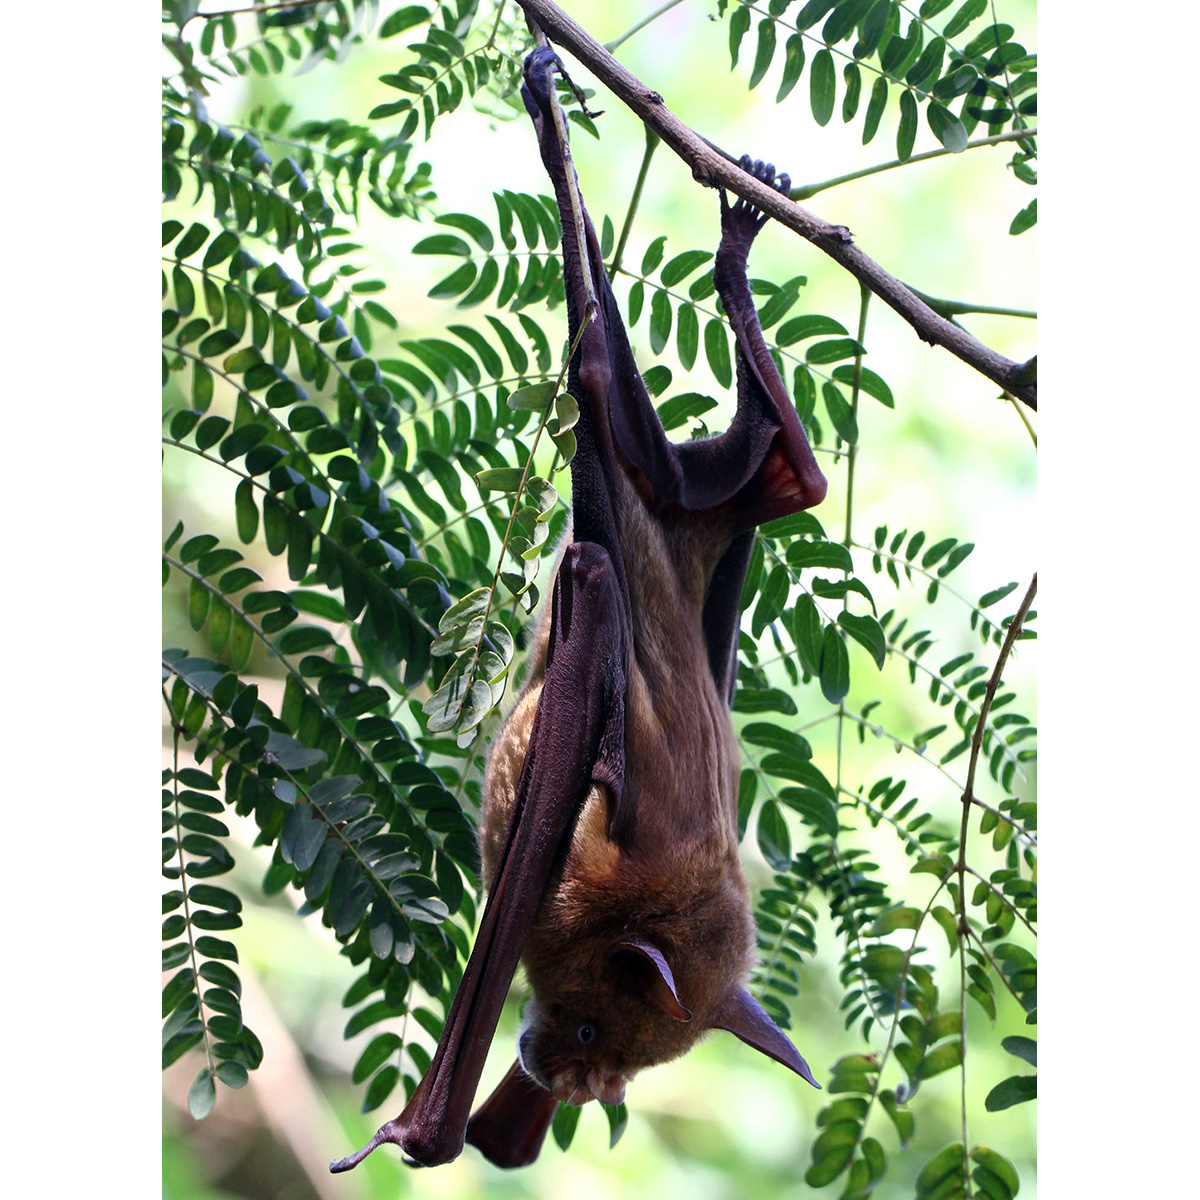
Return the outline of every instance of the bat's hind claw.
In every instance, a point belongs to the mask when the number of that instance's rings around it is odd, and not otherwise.
[[[748,155],[743,155],[738,164],[743,171],[786,196],[790,195],[791,183],[789,174],[784,173],[776,173],[774,165],[753,159]],[[724,215],[733,217],[736,223],[744,224],[751,236],[765,223],[767,217],[755,204],[743,198],[738,198],[732,206],[729,205],[722,190],[722,203]]]

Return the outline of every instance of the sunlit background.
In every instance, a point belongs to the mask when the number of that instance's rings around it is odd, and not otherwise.
[[[522,1196],[744,1198],[814,1196],[803,1181],[818,1112],[827,1098],[729,1038],[717,1033],[684,1060],[650,1070],[629,1086],[629,1128],[614,1151],[599,1107],[585,1108],[573,1146],[563,1155],[549,1138],[536,1166],[511,1174],[495,1170],[470,1149],[451,1165],[419,1172],[404,1167],[394,1146],[381,1149],[350,1174],[332,1177],[326,1165],[361,1144],[401,1106],[398,1094],[366,1116],[349,1072],[378,1026],[346,1042],[341,998],[355,974],[328,929],[296,918],[288,897],[263,898],[256,888],[266,863],[249,825],[240,831],[236,888],[250,898],[238,936],[245,1019],[263,1041],[266,1059],[242,1092],[220,1089],[215,1111],[199,1124],[187,1115],[186,1094],[199,1062],[188,1054],[164,1076],[164,1196],[172,1200]],[[865,538],[879,521],[976,543],[976,551],[955,577],[955,588],[971,598],[1011,580],[1025,587],[1040,561],[1035,502],[1036,448],[1024,420],[991,383],[943,351],[922,345],[902,319],[876,301],[868,313],[866,364],[887,380],[897,401],[895,412],[863,399],[853,527]],[[1024,310],[1036,309],[1036,230],[1011,238],[1008,224],[1033,194],[1005,169],[1012,147],[1003,144],[885,172],[817,194],[806,206],[829,221],[849,226],[864,251],[905,282],[938,297]],[[617,56],[689,125],[726,150],[772,160],[799,187],[888,160],[894,154],[894,112],[870,146],[861,146],[861,119],[818,128],[807,108],[807,72],[785,105],[773,104],[783,55],[755,92],[745,89],[754,44],[748,36],[735,74],[728,73],[727,23],[713,19],[717,0],[685,0],[618,48]],[[468,106],[439,121],[426,149],[439,209],[493,217],[492,190],[548,192],[528,121],[486,118]],[[291,102],[295,119],[343,115],[357,120],[394,95],[377,78],[394,68],[400,47],[368,37],[341,64],[324,64],[299,79],[251,76],[213,90],[209,111],[232,128],[256,105]],[[1034,1104],[987,1115],[982,1100],[993,1085],[1022,1066],[997,1048],[1004,1033],[1033,1033],[1008,997],[1000,994],[997,1029],[971,1004],[967,1060],[968,1140],[1002,1148],[1021,1173],[1021,1197],[1036,1197]],[[426,299],[426,290],[449,270],[446,260],[409,255],[431,226],[391,220],[366,203],[359,238],[384,279],[403,281],[380,298],[400,320],[399,338],[433,333],[449,318],[450,302]],[[668,232],[667,254],[717,243],[717,201],[666,148],[654,158],[625,262],[634,267],[652,238]],[[575,131],[574,150],[584,195],[596,221],[607,212],[619,228],[643,153],[642,127],[619,103],[597,86],[601,142]],[[858,322],[859,286],[835,265],[789,231],[768,225],[755,245],[750,273],[777,281],[808,275],[798,308],[829,314],[853,331]],[[792,1036],[818,1076],[839,1056],[868,1049],[838,1013],[837,950],[827,923],[794,1015]],[[961,1138],[958,1071],[923,1084],[915,1145],[900,1155],[890,1128],[882,1132],[892,1169],[877,1197],[910,1197],[916,1170],[939,1147]],[[223,534],[234,544],[230,477],[189,456],[167,456],[164,469],[164,533],[177,522]],[[956,796],[932,766],[871,740],[853,749],[866,779],[876,758],[954,820]],[[602,43],[618,37],[655,6],[626,0],[573,0],[564,7]],[[1019,362],[1036,352],[1033,320],[979,315],[963,321],[986,345]],[[479,1094],[486,1094],[513,1058],[516,1010],[510,1000]],[[831,496],[818,514],[831,538],[843,535],[844,480],[840,464],[825,456]],[[163,645],[188,645],[185,595],[167,591]],[[1000,0],[1001,16],[1036,50],[1033,0]],[[680,367],[671,344],[661,358],[675,371],[671,391],[714,390],[702,361],[689,374]],[[913,733],[927,714],[903,715],[909,690],[885,671],[880,687]],[[940,631],[945,657],[980,645],[961,622]],[[893,841],[870,846],[887,876],[909,870]],[[1022,648],[1009,672],[1020,688],[1032,679],[1032,654]],[[644,316],[631,338],[642,366],[653,362]],[[748,844],[752,881],[766,883],[770,871]],[[890,587],[881,575],[871,582],[880,610],[890,607]],[[833,749],[816,729],[807,731],[819,764]],[[169,215],[206,219],[209,210],[175,203]],[[271,582],[282,567],[265,556],[252,564]],[[916,152],[938,147],[922,119]],[[948,947],[930,934],[929,956],[945,963]],[[577,84],[598,86],[568,61]]]

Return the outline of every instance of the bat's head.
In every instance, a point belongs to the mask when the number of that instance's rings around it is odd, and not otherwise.
[[[650,941],[629,936],[589,957],[585,987],[580,987],[581,978],[565,972],[536,991],[526,1007],[518,1045],[523,1068],[563,1103],[581,1104],[594,1098],[611,1105],[622,1102],[627,1082],[642,1068],[674,1058],[688,1050],[704,1030],[679,1000],[673,974],[664,954]]]
[[[743,1041],[794,1070],[816,1086],[808,1067],[787,1038],[740,982],[721,985],[722,974],[709,946],[696,945],[675,955],[683,986],[678,986],[668,958],[651,940],[627,935],[603,952],[593,955],[586,988],[579,988],[580,976],[563,968],[555,979],[543,983],[526,1006],[518,1049],[524,1070],[563,1103],[579,1105],[595,1098],[608,1105],[622,1102],[627,1082],[641,1069],[682,1056],[708,1029],[727,1029]],[[681,995],[694,1005],[694,1012],[683,1004]],[[701,970],[688,959],[700,959]]]

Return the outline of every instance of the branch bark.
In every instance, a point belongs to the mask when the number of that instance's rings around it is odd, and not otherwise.
[[[690,167],[694,178],[704,186],[724,188],[754,203],[758,208],[823,251],[904,318],[924,342],[943,347],[1031,408],[1037,409],[1036,380],[1028,380],[1028,363],[1016,363],[990,349],[957,325],[936,313],[909,289],[860,250],[846,227],[824,221],[742,170],[672,113],[661,97],[620,64],[602,45],[550,0],[517,0],[523,11],[558,45],[568,50],[616,95]]]

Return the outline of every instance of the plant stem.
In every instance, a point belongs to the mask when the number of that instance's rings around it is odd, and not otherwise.
[[[495,20],[489,37],[484,49],[489,50],[493,48],[500,28],[501,19],[505,5],[505,0],[501,0],[497,3]]]
[[[662,6],[638,22],[617,38],[605,43],[605,49],[611,53],[613,51],[635,34],[655,20],[664,13],[679,4],[682,0],[668,0]]]
[[[862,347],[864,343],[868,310],[871,294],[870,290],[864,285],[860,285],[860,310],[857,337],[859,349],[855,355],[852,383],[851,410],[857,427],[857,418],[862,366]],[[843,545],[849,550],[852,540],[852,512],[855,468],[857,456],[857,440],[848,447],[847,458],[848,463],[847,472],[845,517]],[[844,601],[844,608],[848,606],[849,592]]]
[[[614,279],[620,266],[636,212],[639,205],[650,162],[657,147],[661,143],[661,139],[650,127],[646,125],[646,147],[626,216],[608,272],[610,281]]]
[[[211,12],[195,13],[196,17],[203,20],[211,20],[221,18],[225,16],[234,16],[247,13],[256,13],[305,7],[309,7],[321,2],[321,0],[276,0],[271,3],[259,3],[244,7]]]
[[[932,296],[908,285],[911,292],[941,316],[950,319],[957,315],[974,314],[998,315],[1037,320],[1037,314],[1035,310],[1020,309],[1002,306],[992,306],[977,304],[973,302],[949,300]]]
[[[958,860],[956,867],[959,878],[959,936],[967,936],[965,877],[967,868],[966,851],[969,821],[974,794],[974,783],[989,711],[1000,683],[1004,668],[1037,592],[1037,574],[1035,573],[1018,609],[1011,621],[995,665],[987,684],[972,738],[966,783],[961,799],[962,807]]]
[[[895,159],[820,182],[793,188],[790,194],[793,200],[803,201],[823,191],[839,185],[915,163],[962,152],[940,148],[913,155],[904,160]],[[968,150],[1036,136],[1037,129],[1013,130],[968,142],[964,150]]]

